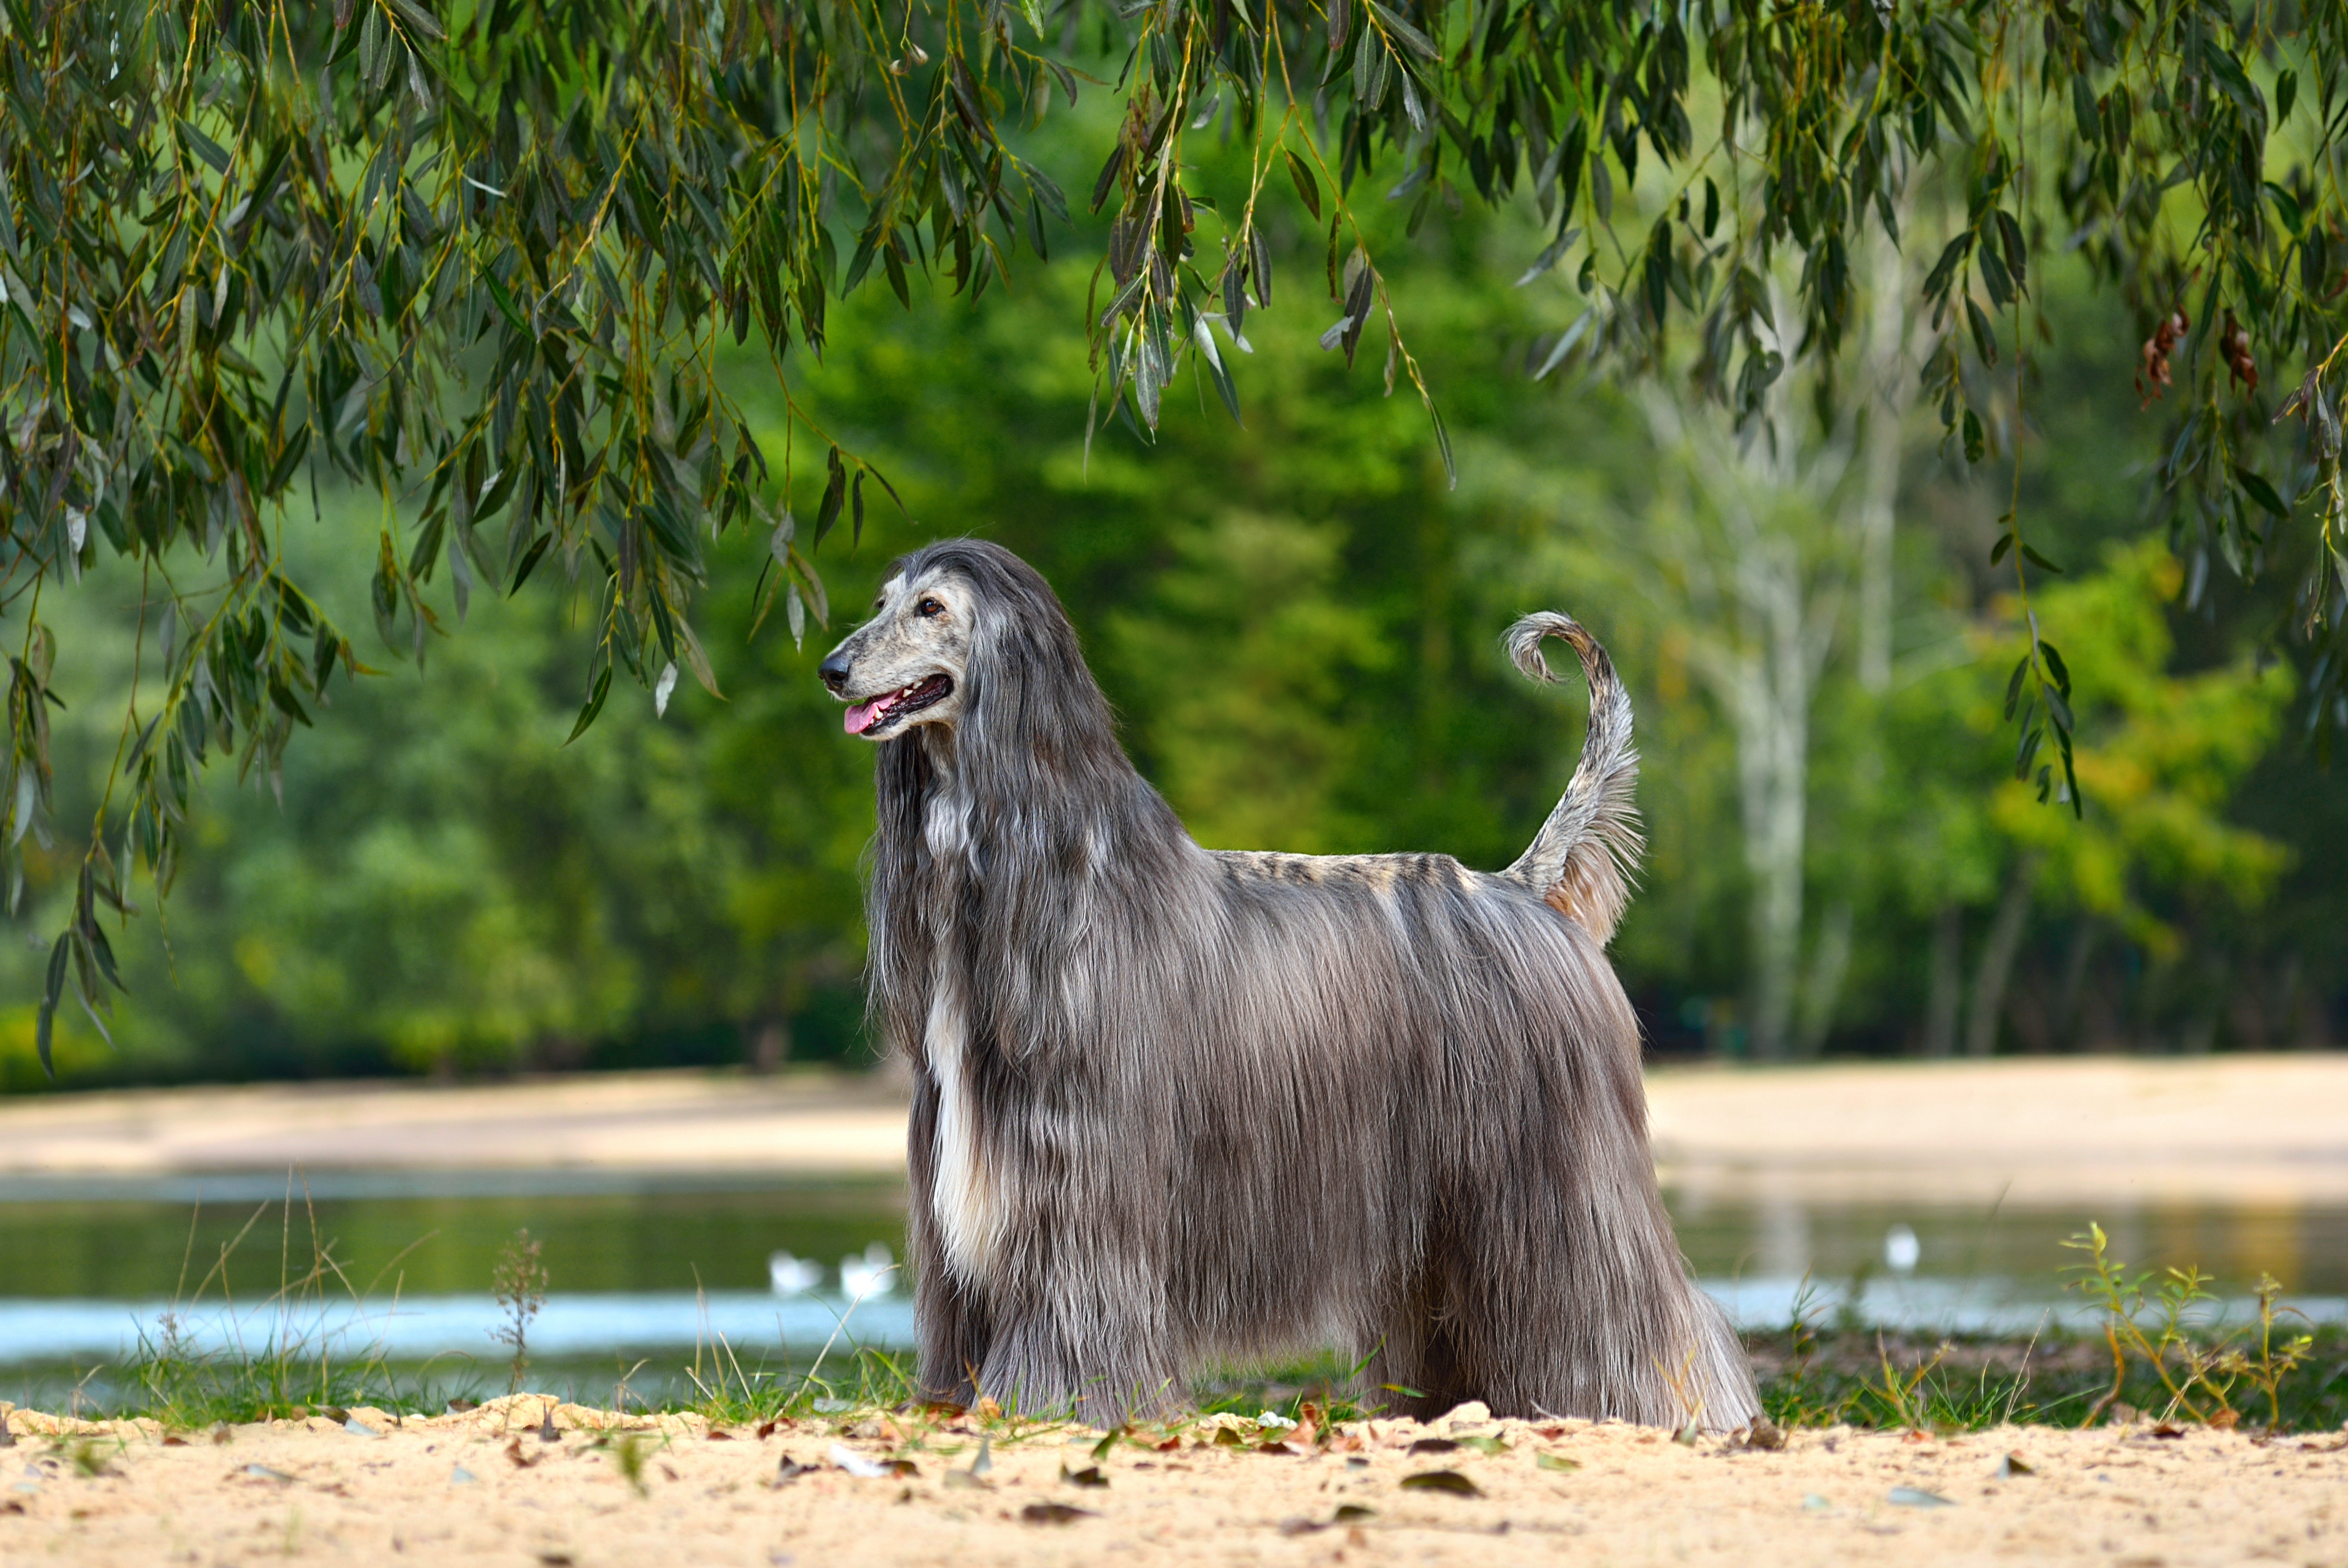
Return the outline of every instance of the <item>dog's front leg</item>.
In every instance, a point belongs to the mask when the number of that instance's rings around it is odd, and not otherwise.
[[[945,1258],[934,1207],[936,1122],[940,1109],[937,1081],[927,1071],[917,1071],[913,1101],[909,1120],[909,1254],[915,1274],[913,1290],[917,1343],[917,1378],[920,1398],[968,1407],[977,1398],[979,1372],[988,1359],[991,1334],[985,1304],[978,1292],[957,1275]]]
[[[1105,1428],[1133,1418],[1166,1413],[1179,1402],[1181,1387],[1161,1329],[1130,1312],[1086,1312],[1080,1324],[1049,1309],[1004,1316],[981,1374],[983,1390],[1004,1407],[1035,1418],[1073,1418],[1084,1424]]]
[[[1097,1427],[1167,1412],[1180,1402],[1185,1392],[1167,1291],[1168,1267],[1159,1238],[1165,1232],[1161,1215],[1152,1212],[1138,1184],[1118,1175],[1110,1158],[1054,1160],[1063,1184],[1018,1213],[990,1282],[992,1342],[982,1372],[982,1390],[1005,1408],[1044,1417],[1071,1416]]]

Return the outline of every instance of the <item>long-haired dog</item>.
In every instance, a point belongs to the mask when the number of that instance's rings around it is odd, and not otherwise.
[[[1128,760],[1061,603],[1036,572],[999,546],[959,539],[896,562],[869,620],[821,664],[850,732],[878,742],[878,822],[868,902],[871,1009],[879,1029],[913,1069],[909,1160],[920,1381],[929,1398],[1075,1413],[1103,1424],[1178,1402],[1193,1371],[1235,1361],[1343,1346],[1422,1415],[1480,1398],[1499,1415],[1570,1415],[1735,1429],[1759,1414],[1748,1367],[1725,1317],[1685,1275],[1648,1153],[1636,1019],[1602,950],[1627,900],[1638,834],[1629,702],[1601,648],[1565,615],[1529,615],[1509,634],[1518,667],[1549,680],[1541,638],[1562,636],[1582,659],[1594,706],[1580,769],[1529,851],[1504,872],[1478,873],[1438,853],[1324,857],[1202,850]]]

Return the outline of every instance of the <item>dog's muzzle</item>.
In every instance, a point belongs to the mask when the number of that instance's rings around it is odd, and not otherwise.
[[[873,734],[944,699],[953,691],[952,678],[942,673],[932,675],[899,689],[850,706],[844,716],[844,727],[850,735]]]

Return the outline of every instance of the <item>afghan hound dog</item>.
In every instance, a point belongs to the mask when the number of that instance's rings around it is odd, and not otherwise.
[[[1501,873],[1474,872],[1444,854],[1318,856],[1205,851],[1129,761],[1062,604],[1038,573],[998,545],[955,539],[896,561],[869,619],[820,665],[850,732],[877,743],[878,829],[870,863],[869,981],[875,1027],[911,1067],[909,1228],[922,1393],[1109,1423],[1176,1407],[1200,1369],[1335,1347],[1359,1357],[1365,1382],[1421,1416],[1481,1398],[1498,1416],[1579,1416],[1734,1430],[1760,1413],[1747,1363],[1722,1313],[1688,1278],[1660,1196],[1646,1138],[1637,1022],[1603,950],[1627,900],[1639,835],[1628,699],[1601,646],[1564,614],[1528,615],[1508,635],[1519,669],[1548,681],[1541,639],[1563,637],[1586,669],[1593,708],[1579,770],[1527,852]]]

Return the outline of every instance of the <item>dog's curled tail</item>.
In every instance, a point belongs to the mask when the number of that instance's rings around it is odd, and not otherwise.
[[[1515,665],[1533,681],[1556,681],[1540,645],[1552,634],[1570,644],[1581,660],[1591,692],[1591,717],[1580,762],[1562,796],[1525,852],[1502,873],[1529,889],[1591,933],[1601,945],[1610,940],[1628,903],[1644,842],[1634,799],[1637,767],[1630,699],[1603,648],[1580,624],[1565,614],[1546,611],[1527,615],[1511,625],[1506,644]]]

